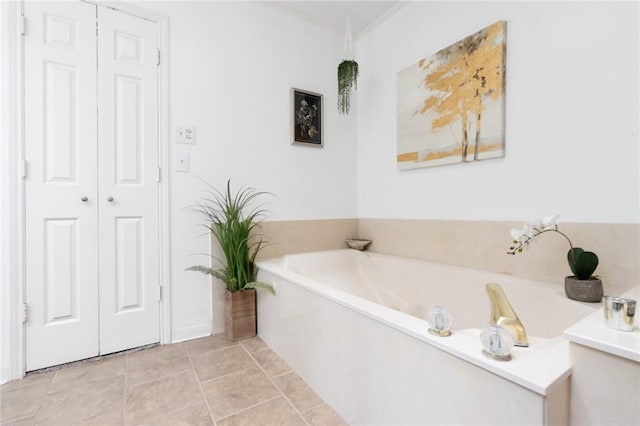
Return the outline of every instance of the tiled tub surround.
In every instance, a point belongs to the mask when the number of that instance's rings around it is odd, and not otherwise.
[[[346,248],[345,239],[359,236],[371,239],[370,251],[411,258],[508,274],[525,278],[553,283],[563,288],[565,276],[571,274],[565,258],[569,247],[562,236],[550,234],[539,237],[529,251],[521,255],[511,256],[506,254],[511,242],[510,232],[511,228],[521,228],[524,221],[490,221],[386,219],[361,218],[357,219],[306,220],[288,221],[264,221],[262,232],[273,244],[265,249],[260,258],[278,257],[286,254]],[[596,273],[602,277],[606,294],[618,295],[637,285],[640,279],[640,224],[574,223],[561,223],[559,228],[569,235],[575,245],[597,253],[601,262]]]
[[[567,424],[569,420],[569,343],[561,336],[564,329],[590,313],[598,306],[569,301],[555,285],[518,279],[510,276],[350,250],[292,255],[260,262],[259,280],[277,283],[277,297],[263,291],[258,299],[259,334],[286,362],[351,424]],[[530,348],[514,348],[512,362],[493,361],[481,355],[480,330],[489,320],[489,304],[483,285],[489,281],[501,284],[529,334]],[[454,334],[448,338],[435,337],[427,332],[426,312],[435,304],[444,304],[454,315]]]
[[[306,220],[284,221],[266,221],[261,224],[261,232],[271,242],[261,253],[261,258],[279,257],[288,254],[344,248],[346,239],[358,236],[358,219],[329,219],[327,220]]]
[[[325,403],[272,351],[258,337],[233,344],[222,334],[176,344],[161,346],[142,351],[32,376],[1,385],[1,425],[19,425],[42,424],[65,425],[71,424],[100,425],[144,424],[149,425],[268,425],[277,424],[300,425],[341,425],[345,422]]]
[[[565,239],[552,233],[538,237],[527,252],[512,257],[506,254],[511,242],[510,229],[523,227],[523,222],[495,221],[406,220],[398,219],[362,219],[358,219],[358,232],[360,237],[372,239],[371,251],[502,273],[530,279],[554,283],[563,288],[565,276],[572,275],[565,258],[569,247]],[[602,277],[605,294],[619,295],[637,285],[640,279],[640,224],[578,223],[563,223],[561,218],[559,229],[570,237],[574,245],[597,253],[600,263],[595,273]]]

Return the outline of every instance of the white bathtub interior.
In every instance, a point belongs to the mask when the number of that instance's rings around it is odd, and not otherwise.
[[[594,311],[595,307],[567,300],[554,285],[517,279],[509,276],[353,250],[336,250],[323,252],[298,254],[260,262],[259,279],[277,284],[277,296],[262,292],[258,300],[259,335],[307,381],[321,397],[330,403],[350,422],[355,424],[414,423],[434,423],[550,424],[568,419],[568,378],[570,374],[568,344],[561,336],[563,329]],[[500,283],[528,332],[530,340],[530,348],[514,348],[512,362],[501,362],[488,359],[481,354],[480,329],[489,322],[489,303],[483,287],[488,282]],[[428,334],[427,311],[435,304],[447,306],[454,316],[454,334],[446,339]],[[466,405],[465,412],[454,409],[458,403]],[[440,393],[456,395],[457,403]],[[492,405],[504,405],[498,412]]]
[[[273,262],[294,273],[331,287],[421,319],[427,319],[429,310],[434,305],[446,306],[454,317],[454,329],[482,328],[488,323],[490,303],[484,288],[485,284],[491,282],[499,283],[503,288],[509,300],[530,336],[549,338],[561,336],[564,330],[579,320],[592,313],[596,305],[580,303],[567,299],[560,287],[553,284],[522,279],[507,275],[429,262],[353,250],[336,250],[319,253],[307,253],[285,256]]]

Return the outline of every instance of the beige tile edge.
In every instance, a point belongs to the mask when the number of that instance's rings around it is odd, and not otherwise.
[[[571,274],[566,261],[568,244],[561,236],[550,234],[540,236],[527,252],[513,256],[505,254],[511,244],[510,229],[523,227],[521,222],[378,219],[358,219],[358,229],[360,237],[372,239],[371,251],[503,273],[550,282],[563,286],[565,276]],[[603,279],[606,294],[620,294],[631,288],[640,284],[640,223],[619,224],[595,223],[560,223],[560,229],[570,237],[574,245],[597,253],[600,263],[596,272]]]
[[[540,280],[563,286],[565,276],[571,274],[566,261],[568,244],[560,235],[548,234],[539,237],[527,252],[512,257],[506,253],[511,243],[510,229],[522,227],[522,222],[504,221],[469,221],[447,220],[351,218],[344,219],[273,221],[263,221],[261,232],[271,244],[262,251],[260,258],[276,257],[293,253],[346,248],[344,240],[355,236],[372,239],[371,251],[508,274],[525,278]],[[606,294],[620,294],[640,284],[640,223],[611,224],[607,223],[560,223],[560,229],[570,237],[574,245],[597,253],[600,262],[596,273],[602,277]]]
[[[346,248],[345,239],[355,237],[358,231],[358,219],[327,219],[324,220],[265,221],[261,223],[261,232],[270,243],[260,254],[260,258],[278,257],[286,254]]]

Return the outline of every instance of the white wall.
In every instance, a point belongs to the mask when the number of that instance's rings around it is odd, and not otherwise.
[[[141,7],[169,17],[169,85],[170,125],[172,133],[176,125],[194,125],[196,129],[196,145],[170,144],[171,152],[190,152],[191,173],[171,172],[172,316],[173,340],[179,340],[210,332],[210,311],[209,278],[198,273],[183,271],[187,266],[209,262],[208,257],[196,253],[209,253],[209,236],[199,237],[203,230],[197,226],[203,220],[187,208],[205,195],[205,188],[197,176],[220,188],[231,178],[234,188],[243,185],[274,193],[275,197],[268,199],[269,220],[351,218],[356,216],[356,135],[355,116],[340,116],[337,112],[337,91],[336,68],[342,57],[343,35],[302,21],[271,5],[255,3],[210,2],[143,3]],[[290,90],[292,86],[324,94],[324,149],[290,145]],[[222,331],[225,324],[214,324],[214,331]]]
[[[450,219],[526,219],[550,212],[562,212],[565,221],[632,222],[639,221],[638,146],[638,3],[478,3],[413,2],[357,41],[357,59],[361,68],[356,104],[350,116],[339,116],[336,110],[336,68],[342,57],[343,35],[306,23],[269,4],[217,2],[139,2],[138,6],[169,17],[169,124],[172,132],[177,124],[196,126],[196,145],[170,144],[171,152],[191,153],[191,173],[171,172],[171,235],[172,327],[174,339],[193,337],[210,331],[210,285],[207,276],[183,271],[189,265],[207,262],[206,256],[192,256],[209,251],[209,237],[198,238],[200,219],[186,208],[202,197],[204,189],[196,175],[219,187],[230,177],[235,185],[248,185],[276,194],[269,204],[272,220],[348,218],[355,217]],[[507,19],[507,158],[478,163],[402,172],[396,171],[396,71],[500,19]],[[291,146],[289,124],[291,86],[325,94],[324,149]],[[9,278],[3,269],[3,325],[7,314]],[[2,226],[3,242],[6,229],[7,193],[3,190]],[[8,327],[3,327],[2,346],[7,349]],[[6,164],[6,144],[2,144],[2,166]]]
[[[552,213],[562,213],[561,221],[618,223],[639,222],[639,34],[638,3],[546,2],[412,2],[380,26],[358,40],[357,55],[361,70],[358,92],[358,217],[475,220],[526,220]],[[398,71],[499,20],[507,20],[506,158],[497,160],[399,172],[396,168],[396,80]]]

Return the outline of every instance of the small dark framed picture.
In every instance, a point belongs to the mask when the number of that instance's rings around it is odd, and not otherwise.
[[[316,93],[293,88],[291,89],[292,119],[292,144],[296,144],[320,147],[323,147],[323,95]]]

